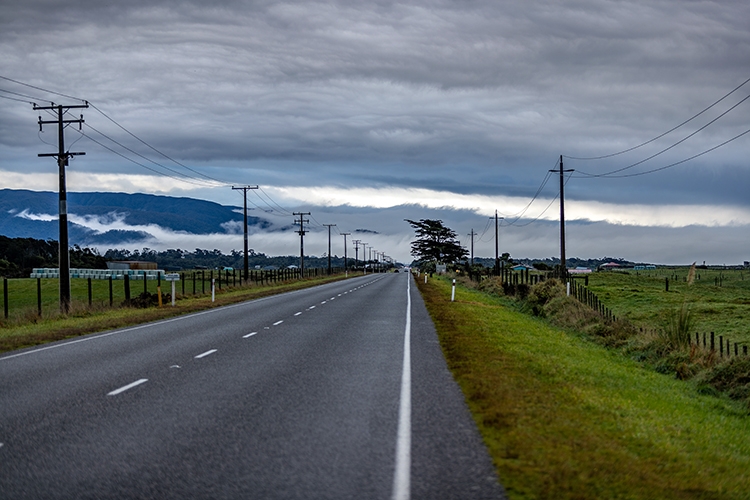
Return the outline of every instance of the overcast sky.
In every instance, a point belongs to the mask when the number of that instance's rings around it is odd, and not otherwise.
[[[87,153],[71,161],[68,191],[110,190],[198,197],[241,206],[241,196],[226,185],[259,184],[273,202],[252,198],[278,226],[291,223],[290,211],[311,211],[315,224],[337,223],[336,231],[374,230],[380,250],[406,261],[412,232],[403,218],[440,217],[468,243],[471,228],[483,234],[474,253],[494,256],[494,230],[486,225],[496,209],[504,216],[500,249],[520,258],[557,256],[558,176],[547,177],[563,154],[565,168],[575,169],[564,188],[569,229],[568,256],[593,257],[613,256],[660,263],[732,263],[750,260],[750,133],[684,163],[673,164],[705,152],[750,130],[750,60],[750,3],[743,1],[510,1],[224,2],[3,0],[0,12],[0,75],[40,89],[0,80],[0,187],[56,190],[55,160],[35,155],[56,150],[56,131],[49,125],[39,134],[36,113],[29,103],[81,104],[41,88],[89,101],[96,107],[83,110],[85,138],[72,128],[65,133],[70,149]],[[729,93],[725,99],[676,130],[630,152],[598,160],[574,159],[609,155],[644,144],[704,110]],[[297,249],[272,246],[257,234],[258,251],[293,254]],[[145,166],[139,166],[98,145],[93,139]],[[324,249],[322,239],[312,239],[315,254]],[[122,149],[99,132],[133,150]],[[116,124],[148,143],[139,142]]]

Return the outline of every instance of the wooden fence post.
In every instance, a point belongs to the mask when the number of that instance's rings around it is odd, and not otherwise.
[[[127,273],[124,276],[124,287],[125,301],[127,306],[130,306],[131,297],[130,290],[130,277]]]
[[[715,337],[714,332],[710,332],[710,349],[711,351],[715,351]]]
[[[7,278],[3,278],[3,286],[4,308],[4,319],[8,319],[9,314],[8,297],[8,287]]]
[[[113,279],[110,273],[109,280],[109,304],[111,308],[113,305]]]
[[[41,284],[41,278],[37,278],[37,298],[38,316],[41,317],[42,315],[42,305]]]

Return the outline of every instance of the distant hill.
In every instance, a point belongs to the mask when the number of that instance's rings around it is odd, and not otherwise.
[[[208,234],[233,232],[230,228],[241,228],[242,218],[241,208],[221,205],[217,203],[189,198],[151,195],[101,192],[82,193],[68,192],[68,213],[96,223],[89,227],[84,224],[69,223],[69,236],[71,245],[116,245],[132,241],[139,241],[149,237],[148,229],[138,230],[120,229],[96,230],[98,224],[121,220],[126,226],[141,226],[156,225],[167,229],[194,234]],[[1,189],[0,194],[0,234],[12,238],[33,238],[45,240],[58,238],[58,194],[53,192]],[[248,225],[266,227],[267,223],[262,219],[248,216]]]

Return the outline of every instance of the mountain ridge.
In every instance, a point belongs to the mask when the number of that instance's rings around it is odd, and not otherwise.
[[[223,205],[213,202],[185,197],[174,197],[161,195],[100,192],[68,192],[69,234],[71,245],[114,245],[145,240],[153,236],[148,230],[148,226],[153,225],[173,231],[191,234],[234,234],[233,228],[241,229],[243,220],[241,207]],[[0,234],[12,238],[58,239],[58,196],[56,192],[6,189],[0,189]],[[119,222],[126,226],[141,226],[144,230],[121,229],[117,228],[97,229],[69,220],[80,218],[92,221],[105,228]],[[266,221],[256,217],[248,216],[248,226],[263,228],[269,226]]]

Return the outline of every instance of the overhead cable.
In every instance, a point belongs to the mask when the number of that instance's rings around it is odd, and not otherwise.
[[[678,125],[659,135],[638,145],[632,147],[618,152],[600,156],[592,157],[577,157],[562,155],[566,158],[574,160],[597,160],[609,158],[629,152],[651,143],[667,135],[693,120],[718,104],[745,85],[750,82],[750,78],[749,78],[743,82],[732,90],[710,105]]]

